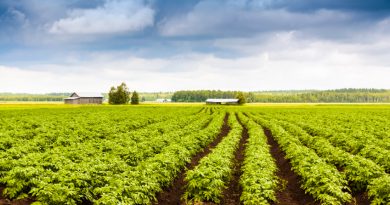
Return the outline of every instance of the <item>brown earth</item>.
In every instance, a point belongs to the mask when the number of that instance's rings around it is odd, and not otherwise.
[[[265,127],[264,132],[267,137],[269,145],[271,146],[271,155],[273,156],[278,167],[277,175],[281,182],[281,188],[276,193],[277,202],[273,204],[290,205],[319,205],[320,203],[315,201],[313,197],[305,193],[303,189],[300,186],[300,177],[293,172],[290,162],[285,158],[285,154],[280,148],[278,144],[273,137],[271,131]]]
[[[242,192],[242,188],[239,182],[240,178],[242,174],[241,167],[245,157],[245,143],[246,143],[249,136],[247,128],[242,124],[240,120],[238,120],[241,126],[243,127],[242,135],[240,140],[238,150],[237,149],[235,153],[234,166],[232,176],[232,178],[228,187],[225,191],[224,190],[222,201],[221,199],[221,204],[226,205],[240,205],[240,197]],[[237,115],[237,119],[239,119]]]
[[[369,200],[368,193],[366,192],[359,192],[355,193],[352,193],[352,201],[346,205],[369,205],[371,204],[371,200]]]
[[[185,191],[186,182],[184,180],[186,171],[192,169],[199,164],[200,159],[201,159],[205,156],[210,153],[212,148],[213,148],[229,133],[230,129],[228,125],[228,113],[225,116],[223,125],[220,132],[213,142],[208,145],[205,149],[195,155],[191,160],[191,162],[186,165],[185,169],[182,170],[178,176],[173,182],[171,186],[168,187],[162,192],[157,195],[157,202],[153,204],[164,205],[175,205],[186,204],[181,198]]]
[[[6,187],[0,187],[0,205],[28,205],[34,202],[34,200],[30,198],[15,200],[10,200],[5,198],[2,193],[5,188]]]

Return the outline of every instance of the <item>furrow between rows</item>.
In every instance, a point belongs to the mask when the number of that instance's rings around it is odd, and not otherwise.
[[[198,165],[201,159],[209,154],[213,148],[217,146],[224,137],[229,133],[230,129],[228,122],[229,115],[228,112],[225,116],[223,126],[222,124],[221,130],[217,137],[202,151],[197,153],[180,173],[169,187],[168,187],[162,192],[157,195],[157,204],[162,205],[167,205],[182,204],[184,203],[181,198],[185,191],[185,187],[187,183],[184,181],[186,170],[191,170]]]

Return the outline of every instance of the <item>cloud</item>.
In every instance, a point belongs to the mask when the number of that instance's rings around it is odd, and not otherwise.
[[[23,37],[23,32],[28,31],[31,26],[31,22],[30,21],[27,17],[25,13],[17,9],[13,8],[8,8],[2,15],[0,12],[0,45],[3,44],[11,44],[12,41],[19,40]]]
[[[376,12],[388,10],[390,7],[388,0],[375,0],[371,1],[361,0],[342,0],[344,1],[336,0],[318,0],[314,1],[310,0],[275,0],[267,6],[274,8],[285,8],[289,10],[304,11],[316,10],[321,9],[344,10],[349,10],[349,11],[353,10],[358,11],[372,11]],[[249,0],[249,2],[261,2],[265,0]]]
[[[213,4],[207,1],[203,1],[195,6],[193,10],[187,13],[170,17],[159,23],[159,31],[164,36],[213,36],[217,37],[236,36],[249,36],[263,32],[299,30],[307,29],[321,25],[322,28],[333,28],[342,27],[346,24],[355,20],[353,13],[322,9],[307,13],[290,11],[284,8],[270,9],[264,9],[265,5],[255,6],[248,6],[248,4],[240,3],[233,4],[227,3]]]
[[[149,58],[114,52],[99,52],[81,60],[74,61],[64,64],[38,64],[16,67],[0,66],[0,92],[31,92],[35,93],[50,92],[92,91],[97,92],[107,92],[110,86],[125,82],[133,89],[140,91],[170,91],[186,89],[258,90],[303,89],[331,89],[348,87],[365,88],[390,88],[390,82],[388,78],[390,74],[390,55],[386,51],[390,49],[390,38],[377,38],[374,42],[360,43],[343,43],[318,39],[310,39],[293,32],[278,32],[271,35],[266,38],[262,37],[230,39],[217,42],[216,46],[238,50],[246,51],[245,56],[224,58],[213,54],[195,53],[188,53],[162,58]]]
[[[55,34],[108,34],[113,33],[134,32],[142,30],[145,28],[154,24],[154,10],[145,4],[140,0],[133,1],[119,0],[107,0],[103,5],[96,8],[88,9],[73,9],[68,12],[68,16],[54,22],[49,28],[49,32]]]
[[[308,0],[220,0],[194,1],[182,3],[148,0],[127,1],[123,0],[104,0],[76,1],[58,0],[58,2],[42,3],[37,0],[27,0],[15,1],[5,0],[8,2],[0,19],[0,45],[0,62],[0,91],[19,92],[56,92],[87,91],[106,92],[110,86],[118,84],[123,81],[128,83],[129,87],[141,91],[171,91],[181,89],[223,89],[238,90],[297,89],[329,89],[345,87],[363,87],[390,88],[390,82],[387,78],[390,74],[390,36],[390,20],[389,13],[382,10],[373,12],[382,3],[365,9],[366,1],[358,0],[345,0],[357,2],[355,6],[348,9],[348,5],[335,0],[320,0],[310,4]],[[127,35],[138,31],[143,35]]]
[[[26,16],[22,11],[13,8],[9,8],[2,14],[0,14],[0,25],[5,25],[2,27],[2,31],[4,31],[8,26],[8,30],[10,28],[18,29],[20,27],[22,28],[28,26],[29,22],[29,21]]]

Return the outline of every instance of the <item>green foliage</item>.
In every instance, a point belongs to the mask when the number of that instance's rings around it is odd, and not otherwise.
[[[388,170],[388,150],[390,144],[386,137],[389,134],[384,130],[389,130],[385,125],[387,121],[375,115],[376,120],[372,122],[373,114],[377,112],[373,110],[351,110],[345,109],[343,115],[338,111],[334,113],[329,110],[322,110],[303,112],[302,110],[290,112],[286,116],[286,112],[267,113],[262,113],[261,117],[281,126],[299,142],[316,152],[316,154],[328,163],[337,166],[342,172],[348,182],[350,189],[356,192],[362,192],[368,190],[370,197],[375,201],[379,201],[384,204],[385,195],[390,192],[387,186],[382,186],[386,178]],[[380,115],[387,115],[382,110]]]
[[[131,98],[131,104],[135,105],[139,104],[139,96],[137,92],[135,91],[133,91]]]
[[[198,90],[194,91],[177,91],[173,94],[172,99],[173,102],[204,102],[209,98],[235,98],[235,97],[239,91],[230,91],[210,90]]]
[[[269,128],[291,164],[295,173],[300,176],[302,188],[323,204],[344,204],[349,202],[351,191],[367,191],[373,205],[388,204],[390,196],[388,164],[390,145],[390,108],[374,106],[363,107],[349,106],[303,106],[296,108],[255,107],[167,106],[110,106],[96,107],[86,106],[76,107],[60,106],[52,109],[30,106],[32,107],[0,108],[0,184],[4,186],[4,196],[13,199],[32,197],[39,201],[34,204],[80,204],[84,201],[96,204],[155,204],[156,194],[169,186],[193,156],[213,141],[220,131],[225,112],[237,112],[240,120],[248,130],[249,136],[246,146],[240,181],[243,191],[240,199],[243,204],[275,204],[275,194],[278,184],[275,174],[276,167],[260,125]],[[188,184],[186,195],[188,201],[218,201],[230,178],[232,167],[232,158],[240,137],[242,128],[232,114],[228,122],[233,129],[226,138],[207,156],[202,160],[198,167],[187,174]]]
[[[156,101],[158,99],[171,99],[173,95],[173,92],[142,92],[138,94],[141,96],[142,102],[145,101]]]
[[[372,181],[368,187],[368,195],[373,199],[372,202],[373,205],[384,205],[389,203],[390,201],[390,177],[387,173],[387,175],[385,175]]]
[[[221,127],[223,120],[223,114],[218,114],[206,128],[197,132],[181,137],[178,142],[172,143],[164,148],[162,152],[152,157],[145,160],[132,170],[126,171],[119,176],[123,177],[121,181],[111,182],[98,191],[102,193],[102,197],[96,201],[96,204],[111,204],[116,202],[120,199],[127,204],[150,204],[155,198],[155,194],[170,184],[184,166],[190,161],[191,157],[214,139],[217,135]]]
[[[278,103],[282,102],[286,103],[325,102],[332,102],[379,103],[390,102],[390,90],[380,89],[340,89],[336,90],[327,90],[323,91],[311,90],[298,90],[276,91],[267,91],[245,92],[246,100],[248,102],[263,102]],[[238,91],[201,90],[196,91],[177,91],[173,93],[168,92],[140,93],[141,98],[143,98],[147,101],[154,101],[159,98],[168,99],[172,98],[172,101],[177,102],[203,102],[208,98],[234,98]],[[0,101],[53,101],[62,102],[64,98],[68,97],[71,93],[54,93],[40,94],[18,93],[0,93]],[[107,98],[107,94],[103,94]]]
[[[212,151],[209,155],[201,159],[200,164],[193,169],[187,172],[185,179],[188,182],[184,196],[185,200],[192,203],[211,201],[219,204],[223,192],[230,180],[232,170],[234,154],[238,146],[241,136],[242,128],[238,123],[235,115],[231,114],[229,116],[229,125],[231,129],[229,133]]]
[[[71,95],[71,93],[55,93],[39,94],[19,93],[0,93],[0,101],[26,101],[45,102],[63,102],[63,100]]]
[[[265,120],[261,118],[256,118],[255,120],[263,126],[269,128],[283,151],[286,153],[286,157],[290,160],[294,172],[302,178],[302,182],[301,186],[306,192],[311,194],[315,199],[319,200],[323,204],[336,205],[340,205],[351,200],[351,195],[343,190],[348,190],[347,182],[344,175],[340,174],[335,166],[328,164],[322,159],[311,149],[302,145],[300,141],[281,127],[275,122]]]
[[[302,129],[294,124],[282,121],[279,121],[278,124],[282,125],[288,132],[295,136],[306,146],[316,151],[317,154],[328,162],[338,166],[343,169],[351,188],[355,191],[364,191],[370,181],[384,174],[385,173],[384,169],[373,162],[360,156],[355,156],[349,153],[344,151],[339,148],[332,145],[327,139],[315,136],[311,136]]]
[[[276,202],[275,190],[278,188],[278,180],[275,174],[277,170],[276,164],[270,152],[270,148],[267,143],[267,139],[262,130],[261,127],[241,113],[238,115],[243,124],[247,127],[249,136],[245,151],[245,157],[242,168],[243,173],[240,179],[240,183],[243,189],[240,199],[244,205],[260,205],[273,204],[270,202]]]
[[[322,91],[312,90],[293,91],[295,90],[285,91],[267,91],[245,92],[246,100],[249,104],[250,102],[281,103],[306,103],[333,102],[370,103],[390,102],[390,90],[378,89],[339,89],[337,90],[326,90]],[[195,90],[193,91],[176,91],[172,97],[172,101],[177,102],[203,102],[208,98],[234,98],[239,91],[202,90]]]
[[[130,98],[130,93],[128,88],[125,83],[122,83],[122,84],[116,87],[111,87],[111,88],[108,95],[109,95],[109,104],[126,104],[129,102]]]
[[[90,107],[60,109],[13,110],[0,112],[1,118],[7,121],[0,120],[0,183],[7,185],[4,194],[10,198],[21,198],[31,195],[44,204],[80,204],[83,199],[99,204],[125,203],[136,199],[134,194],[127,193],[132,196],[131,200],[125,197],[119,198],[115,193],[123,195],[123,187],[132,186],[126,182],[135,183],[136,178],[126,181],[136,169],[140,171],[137,176],[143,174],[145,166],[161,166],[159,173],[164,173],[168,168],[154,162],[170,163],[173,157],[178,157],[189,149],[190,145],[181,146],[182,141],[191,142],[194,149],[190,153],[194,153],[207,143],[219,129],[222,119],[221,114],[217,113],[220,117],[210,115],[196,107],[188,107],[184,108],[172,107],[161,108],[145,107],[134,109],[130,107],[106,107],[102,108]],[[146,204],[154,198],[154,194],[172,180],[170,176],[152,192],[145,190],[142,203]],[[172,165],[175,171],[170,173],[175,174],[184,166],[190,156],[185,154],[177,163]],[[147,175],[142,177],[152,177],[157,167],[153,167]],[[143,178],[140,184],[151,180],[155,183],[152,179]],[[172,147],[172,152],[166,153],[168,147]],[[202,130],[207,125],[207,129]]]
[[[238,98],[238,104],[241,105],[245,104],[246,102],[246,98],[243,92],[238,92],[235,97],[237,100]]]

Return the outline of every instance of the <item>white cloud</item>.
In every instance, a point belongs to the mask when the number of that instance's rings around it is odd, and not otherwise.
[[[92,9],[74,9],[68,12],[68,16],[53,23],[50,27],[49,32],[56,34],[108,34],[112,33],[135,32],[143,29],[154,24],[154,10],[145,4],[140,0],[131,1],[123,0],[106,0],[105,4],[99,7]]]
[[[361,88],[390,88],[390,82],[388,78],[390,71],[388,63],[389,54],[379,55],[371,51],[390,48],[380,44],[364,45],[351,43],[345,44],[328,41],[300,39],[292,33],[279,33],[267,40],[269,44],[261,44],[262,48],[248,52],[245,56],[234,58],[224,58],[209,54],[192,53],[163,58],[143,58],[135,56],[126,56],[115,53],[102,53],[95,55],[84,61],[75,61],[66,65],[33,65],[26,67],[12,67],[0,66],[0,92],[30,92],[34,93],[76,91],[107,92],[110,87],[125,81],[130,88],[140,91],[171,91],[185,89],[257,90],[296,89],[330,89],[350,87]],[[252,39],[247,39],[254,45],[258,44]],[[235,44],[234,38],[229,40],[230,44]],[[223,42],[219,42],[221,47]]]
[[[0,92],[31,92],[35,93],[83,91],[96,92],[106,92],[113,85],[126,82],[130,88],[140,91],[171,91],[185,89],[257,90],[296,89],[330,89],[350,87],[361,88],[390,88],[390,82],[388,78],[390,74],[390,39],[387,33],[390,20],[386,19],[373,25],[359,36],[355,36],[349,41],[328,40],[316,37],[303,31],[269,32],[252,37],[228,38],[218,38],[210,47],[234,54],[223,57],[212,52],[206,53],[185,52],[171,56],[149,58],[132,55],[127,51],[99,52],[77,54],[73,52],[72,56],[81,56],[77,59],[64,55],[64,62],[56,64],[32,64],[28,66],[10,67],[0,65]]]

